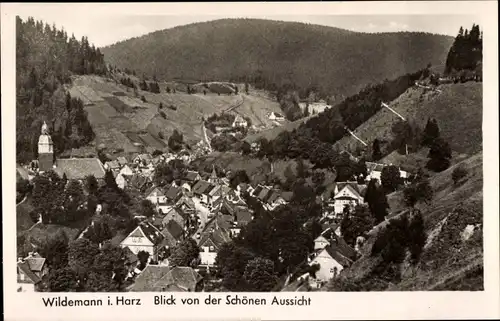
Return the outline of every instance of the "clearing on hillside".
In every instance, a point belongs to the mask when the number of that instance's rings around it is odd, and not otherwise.
[[[449,84],[438,86],[439,92],[417,87],[412,87],[395,100],[389,103],[389,106],[408,120],[415,121],[423,130],[429,118],[435,118],[439,125],[441,137],[448,141],[454,151],[471,155],[482,150],[482,83],[472,82]],[[354,134],[366,142],[370,147],[375,138],[389,141],[393,138],[392,133],[392,125],[401,119],[387,108],[383,108],[360,126],[354,130]],[[361,144],[351,136],[346,136],[334,144],[335,147],[353,149]]]

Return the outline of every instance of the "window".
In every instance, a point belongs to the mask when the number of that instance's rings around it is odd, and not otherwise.
[[[209,249],[210,252],[214,252],[215,251],[214,246],[210,246]]]

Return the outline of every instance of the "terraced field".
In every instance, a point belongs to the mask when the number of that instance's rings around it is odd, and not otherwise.
[[[144,96],[145,102],[138,98],[131,89],[119,84],[117,80],[93,76],[79,76],[73,78],[73,84],[69,91],[72,96],[78,97],[83,100],[90,121],[96,134],[95,147],[103,144],[110,150],[119,150],[123,149],[125,153],[134,152],[139,152],[141,144],[149,150],[164,149],[169,136],[176,130],[182,132],[187,143],[197,143],[202,137],[201,123],[203,117],[208,117],[216,113],[228,112],[250,118],[251,123],[261,128],[271,128],[275,126],[268,116],[271,112],[281,112],[278,103],[261,94],[257,93],[248,95],[220,94],[208,91],[206,95],[202,93],[188,94],[179,90],[175,93],[166,93],[166,86],[173,88],[173,83],[160,83],[162,93],[158,94],[139,90],[138,96]],[[214,90],[228,87],[225,83],[213,82],[208,86]],[[160,102],[164,108],[159,110]]]

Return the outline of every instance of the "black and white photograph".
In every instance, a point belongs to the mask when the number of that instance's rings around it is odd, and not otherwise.
[[[485,291],[483,178],[483,46],[484,20],[474,14],[319,14],[204,15],[202,11],[184,15],[81,14],[67,3],[65,12],[23,9],[15,17],[15,106],[15,147],[16,193],[15,213],[16,244],[16,292],[274,292]]]

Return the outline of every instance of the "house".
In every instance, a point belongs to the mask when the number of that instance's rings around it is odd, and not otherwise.
[[[163,240],[163,236],[160,231],[149,222],[142,222],[119,244],[123,248],[128,247],[133,253],[137,255],[140,251],[144,251],[148,252],[155,261],[158,260],[158,252],[160,249],[160,244]]]
[[[123,156],[118,157],[116,160],[119,164],[121,168],[122,167],[123,167],[128,164],[128,160]]]
[[[175,207],[168,211],[162,220],[162,227],[165,227],[170,220],[175,221],[182,228],[184,228],[189,219],[189,215],[182,210],[182,209],[178,207]]]
[[[202,180],[200,180],[193,186],[192,190],[193,194],[201,200],[201,202],[205,204],[209,204],[212,200],[210,195],[209,194],[211,190],[215,187],[214,185],[206,181]]]
[[[164,192],[158,187],[153,187],[148,191],[146,193],[146,199],[148,200],[157,207],[157,210],[161,210],[163,211],[165,206],[167,202],[167,198]]]
[[[148,265],[136,279],[133,285],[127,290],[134,292],[194,292],[202,290],[202,282],[203,278],[196,271],[190,267],[176,267],[162,266]]]
[[[248,208],[240,206],[239,206],[235,209],[234,213],[234,217],[233,226],[230,227],[232,237],[236,237],[241,231],[241,229],[253,220],[253,214]]]
[[[345,268],[351,265],[356,260],[357,256],[356,251],[347,245],[342,243],[338,244],[333,242],[324,248],[319,250],[315,256],[310,262],[309,265],[319,265],[319,269],[316,273],[316,282],[320,285],[335,277]]]
[[[174,220],[169,220],[164,226],[161,231],[162,234],[165,238],[162,244],[170,249],[174,247],[180,242],[184,239],[185,233],[184,229]]]
[[[116,172],[120,170],[120,165],[117,160],[112,160],[114,161],[109,161],[104,164],[104,168],[107,170],[112,170],[110,171]]]
[[[115,180],[118,187],[123,190],[127,185],[127,181],[123,175],[119,173],[116,177]]]
[[[287,204],[288,203],[283,197],[280,192],[276,191],[272,191],[266,202],[267,203],[263,206],[268,210],[272,210],[271,211],[278,207],[278,206]]]
[[[198,245],[201,249],[200,254],[201,265],[212,266],[215,264],[215,260],[218,252],[221,246],[225,243],[231,241],[230,232],[232,216],[226,215],[218,215],[212,222],[205,227],[205,230],[202,234]]]
[[[186,213],[191,214],[195,212],[196,210],[195,204],[193,200],[190,198],[186,196],[184,196],[180,198],[174,206],[180,209]]]
[[[201,180],[201,177],[199,173],[194,171],[189,171],[189,170],[186,172],[185,179],[191,187],[192,186],[198,181]]]
[[[19,259],[17,263],[17,292],[34,292],[38,290],[43,278],[48,272],[48,268],[46,264],[46,259],[42,257],[37,253],[30,252],[27,257],[23,259]]]
[[[353,207],[364,203],[364,194],[366,190],[366,185],[360,184],[356,182],[352,182],[339,182],[335,183],[333,190],[333,197],[330,202],[330,205],[333,205],[334,214],[337,215],[342,214],[346,206]]]
[[[128,181],[128,187],[133,188],[141,192],[145,191],[151,184],[151,181],[146,177],[142,175],[136,173],[131,176],[124,176]]]
[[[269,119],[272,120],[279,121],[283,121],[285,120],[284,116],[283,116],[280,114],[276,112],[271,112],[269,116]]]
[[[239,115],[237,115],[234,120],[232,124],[232,125],[233,128],[238,127],[242,127],[246,128],[248,126],[248,122],[242,117]]]
[[[322,232],[314,241],[314,250],[319,250],[323,249],[328,246],[333,242],[337,242],[344,243],[346,242],[341,238],[340,227],[340,226],[335,225],[329,227]]]
[[[384,167],[388,166],[392,166],[392,164],[386,165],[388,164],[382,164],[370,162],[366,162],[367,170],[367,174],[366,181],[370,181],[371,179],[375,179],[379,180],[380,183],[381,181],[381,175]],[[399,168],[400,173],[400,177],[405,180],[409,178],[410,174],[410,173]]]
[[[133,171],[129,165],[125,164],[118,173],[124,176],[131,176],[135,173]]]
[[[176,186],[172,185],[167,190],[165,194],[167,202],[167,203],[172,204],[173,204],[179,200],[182,195],[182,189]]]

